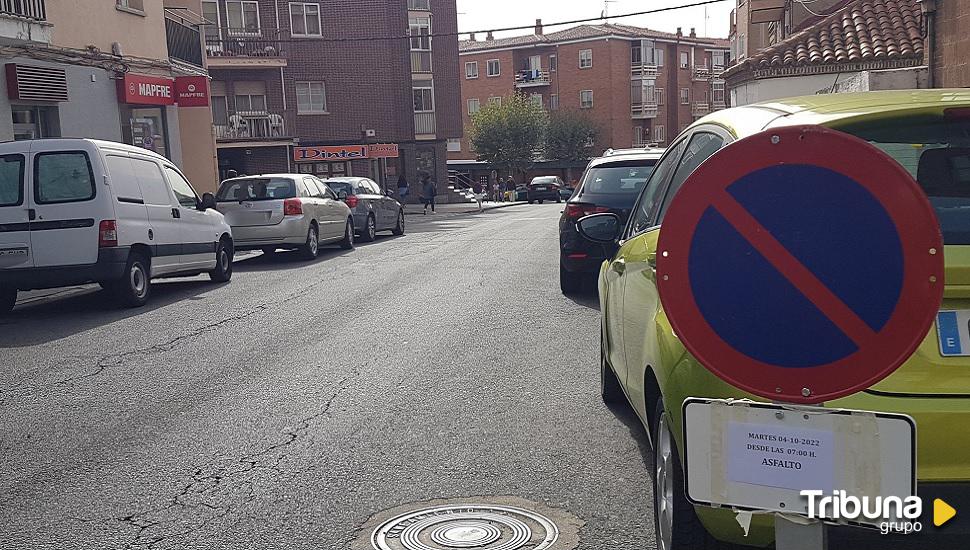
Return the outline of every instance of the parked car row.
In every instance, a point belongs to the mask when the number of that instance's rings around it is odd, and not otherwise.
[[[281,249],[297,250],[306,259],[317,258],[321,245],[338,244],[345,249],[353,249],[358,233],[364,241],[373,241],[377,232],[387,230],[398,236],[404,233],[404,210],[401,204],[383,193],[375,182],[365,178],[319,179],[307,174],[275,174],[239,177],[222,182],[217,194],[198,194],[176,165],[156,153],[126,144],[86,139],[44,139],[0,144],[0,314],[10,311],[16,303],[17,292],[97,282],[125,306],[138,307],[149,301],[152,279],[207,274],[215,283],[231,280],[235,251],[258,249],[270,255]]]

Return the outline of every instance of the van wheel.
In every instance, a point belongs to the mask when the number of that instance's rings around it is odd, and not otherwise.
[[[348,218],[345,228],[345,234],[343,239],[340,243],[340,247],[345,250],[349,250],[353,249],[355,245],[354,240],[354,230],[353,223],[352,219]]]
[[[313,260],[317,258],[319,254],[319,231],[317,226],[315,223],[311,223],[308,231],[306,243],[299,249],[301,257],[306,260]]]
[[[18,292],[16,288],[0,288],[0,315],[10,312],[15,306]]]
[[[364,242],[373,242],[376,238],[376,221],[373,215],[369,215],[367,219],[365,228],[361,235],[361,240]]]
[[[405,219],[404,212],[402,209],[399,213],[397,223],[395,227],[392,231],[392,234],[396,236],[402,236],[405,232]]]
[[[113,294],[115,299],[120,305],[134,308],[144,306],[147,302],[151,292],[150,266],[149,261],[142,253],[132,253],[129,257],[123,276],[119,279],[108,283],[104,287]]]
[[[233,250],[231,244],[225,240],[221,240],[218,245],[216,253],[216,257],[217,261],[216,268],[208,273],[210,278],[213,282],[222,283],[229,282],[232,276],[233,268]]]

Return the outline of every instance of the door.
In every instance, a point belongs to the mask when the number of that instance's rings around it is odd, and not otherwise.
[[[32,267],[34,262],[29,229],[29,210],[27,202],[25,186],[26,174],[26,156],[22,154],[9,154],[0,156],[0,269],[10,269]]]
[[[36,215],[30,222],[30,238],[35,267],[49,267],[94,264],[98,258],[100,221],[116,219],[108,187],[96,184],[105,176],[97,149],[62,150],[53,142],[34,142],[32,149],[32,188],[28,194],[28,204]]]
[[[323,208],[325,213],[323,217],[326,221],[327,226],[329,227],[328,234],[332,235],[334,240],[339,240],[343,238],[346,221],[347,221],[348,213],[343,202],[339,200],[337,196],[325,183],[318,179],[314,178],[315,182],[323,195]],[[321,225],[325,222],[320,221]]]
[[[313,177],[306,177],[302,179],[306,197],[301,199],[303,203],[304,214],[310,216],[318,222],[318,236],[321,241],[328,240],[335,236],[335,229],[330,221],[331,216],[325,203],[325,198],[324,193],[319,187]]]
[[[181,173],[171,165],[164,164],[164,172],[176,200],[178,212],[182,250],[180,257],[180,270],[213,269],[216,264],[215,250],[219,238],[214,211],[199,211],[200,199],[193,188]]]
[[[130,154],[131,167],[140,187],[151,230],[148,242],[152,249],[151,273],[153,277],[172,273],[178,271],[180,265],[181,243],[180,214],[170,190],[164,179],[160,164],[152,158]]]
[[[534,75],[541,70],[541,56],[535,55],[529,57],[529,68],[530,72]]]
[[[115,203],[118,242],[120,246],[129,246],[137,243],[149,245],[153,242],[154,232],[151,226],[143,194],[128,153],[123,151],[106,151],[104,155],[109,183]]]
[[[391,209],[388,198],[378,184],[372,180],[367,180],[367,184],[375,198],[375,210],[377,218],[377,229],[380,230],[390,228],[396,218],[392,218]]]

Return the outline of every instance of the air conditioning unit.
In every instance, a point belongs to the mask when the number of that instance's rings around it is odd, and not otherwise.
[[[365,129],[364,132],[365,137],[376,137],[376,130],[372,129]]]

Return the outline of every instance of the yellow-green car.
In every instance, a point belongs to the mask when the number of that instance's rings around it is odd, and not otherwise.
[[[656,248],[663,218],[672,198],[693,170],[722,147],[764,129],[813,123],[859,136],[885,151],[910,172],[927,193],[939,219],[945,240],[946,284],[942,310],[970,311],[970,89],[876,92],[808,96],[774,101],[717,112],[697,121],[674,140],[644,188],[624,229],[606,213],[589,217],[579,223],[585,237],[619,244],[616,253],[601,266],[598,285],[602,311],[601,362],[601,391],[606,402],[627,400],[645,425],[654,448],[654,498],[657,547],[663,550],[718,548],[722,542],[766,547],[773,542],[771,518],[756,515],[747,537],[730,510],[691,506],[683,492],[681,403],[688,397],[755,398],[722,382],[687,353],[670,326],[659,299],[655,275]],[[924,517],[931,517],[933,498],[939,497],[970,516],[970,344],[950,346],[945,354],[935,325],[912,357],[896,373],[867,390],[825,406],[910,414],[917,421],[919,493],[924,502]],[[926,548],[932,537],[966,537],[966,522],[937,530],[924,519],[924,532],[910,540]],[[964,319],[958,328],[961,340],[970,343],[970,327]]]

